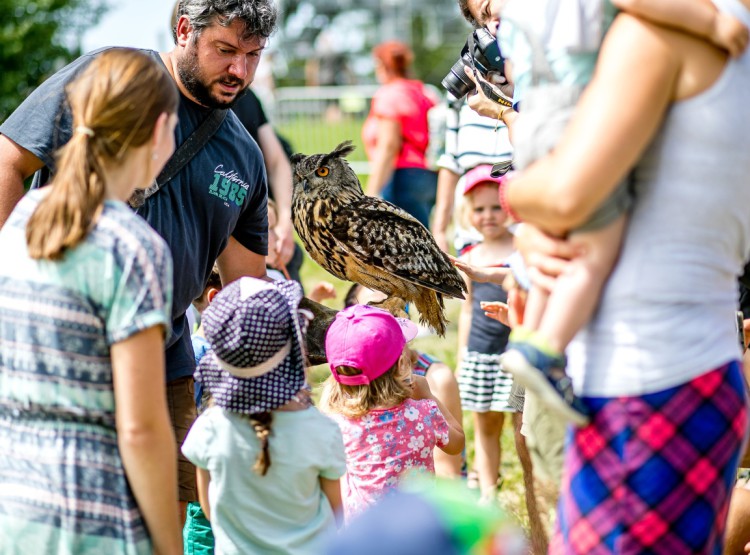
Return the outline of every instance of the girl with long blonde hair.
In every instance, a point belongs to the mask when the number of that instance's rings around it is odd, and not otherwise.
[[[169,332],[172,273],[171,255],[164,241],[124,203],[136,189],[150,185],[173,151],[178,93],[168,73],[142,52],[128,49],[111,49],[98,55],[66,89],[75,129],[71,140],[58,152],[52,185],[30,192],[21,200],[0,232],[0,249],[11,263],[0,268],[0,442],[4,447],[0,456],[0,536],[5,546],[31,553],[181,553],[176,499],[176,453],[166,405],[164,367],[164,337]]]

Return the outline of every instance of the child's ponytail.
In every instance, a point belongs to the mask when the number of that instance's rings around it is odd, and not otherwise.
[[[268,439],[271,432],[271,425],[273,417],[272,412],[262,412],[250,416],[251,423],[261,444],[261,449],[253,469],[255,471],[262,476],[265,476],[271,464],[270,456],[268,446]]]
[[[38,259],[56,260],[61,258],[66,249],[74,248],[88,233],[97,211],[103,202],[105,191],[105,180],[101,165],[94,154],[97,138],[89,127],[81,125],[76,128],[70,141],[61,149],[58,159],[58,170],[55,177],[55,184],[44,199],[39,204],[29,220],[26,230],[28,251],[31,258]]]

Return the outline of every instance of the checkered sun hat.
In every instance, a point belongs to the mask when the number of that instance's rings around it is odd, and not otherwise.
[[[210,393],[216,405],[233,412],[251,414],[274,410],[291,400],[305,384],[303,340],[308,321],[298,310],[303,294],[298,282],[268,282],[254,278],[244,277],[229,284],[219,292],[202,316],[205,336],[211,347],[196,369],[195,377]]]

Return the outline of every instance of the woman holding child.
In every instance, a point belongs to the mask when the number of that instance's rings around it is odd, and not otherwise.
[[[747,431],[746,397],[733,318],[737,301],[736,280],[750,254],[750,189],[747,185],[750,113],[743,95],[750,85],[750,55],[746,52],[734,60],[704,40],[622,14],[617,17],[603,42],[597,69],[558,147],[510,182],[504,190],[506,204],[521,220],[558,236],[582,223],[630,171],[635,199],[619,260],[604,290],[596,314],[568,349],[568,368],[576,393],[591,412],[591,424],[569,430],[556,537],[551,553],[721,553],[725,518],[740,453]],[[518,241],[538,278],[566,272],[565,259],[575,254],[567,242],[528,232],[521,234]],[[750,0],[716,0],[718,7],[750,25]]]

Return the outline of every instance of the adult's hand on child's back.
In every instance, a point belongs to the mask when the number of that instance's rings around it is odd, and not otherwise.
[[[714,18],[713,24],[709,36],[711,42],[728,51],[731,56],[735,58],[741,55],[747,47],[750,36],[749,30],[741,21],[729,14],[724,12],[717,12]]]
[[[566,271],[568,260],[581,253],[567,240],[550,235],[530,224],[525,223],[519,225],[514,235],[514,245],[521,254],[527,267],[530,278],[534,285],[548,291],[553,288],[556,277]]]

